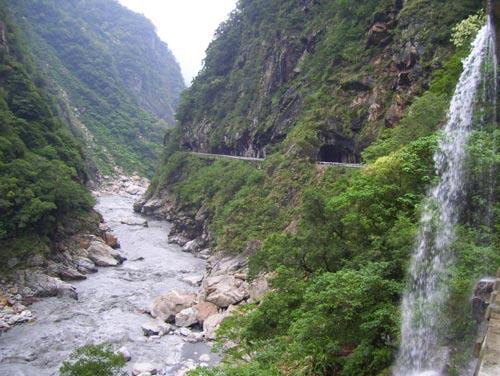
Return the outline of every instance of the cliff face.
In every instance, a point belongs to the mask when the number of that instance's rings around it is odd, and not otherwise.
[[[333,161],[352,162],[360,160],[360,152],[378,136],[380,130],[397,124],[411,100],[427,88],[431,72],[438,68],[449,52],[450,28],[459,20],[471,12],[478,5],[473,1],[464,1],[452,6],[447,1],[399,1],[387,0],[346,2],[340,1],[291,0],[287,1],[241,1],[227,22],[221,25],[207,52],[204,68],[187,91],[178,113],[182,136],[182,149],[252,156],[262,156],[274,150],[298,124],[308,123],[305,127],[316,131],[317,141],[309,157]]]
[[[95,166],[95,174],[111,173],[115,165],[129,172],[136,170],[150,175],[165,129],[173,124],[175,108],[184,85],[179,66],[167,46],[159,40],[151,23],[145,18],[126,9],[114,1],[100,0],[85,1],[81,0],[64,1],[26,0],[8,2],[17,22],[28,37],[29,46],[35,56],[40,69],[44,71],[49,79],[47,86],[58,99],[57,109],[71,123],[73,133],[87,144],[87,152]]]

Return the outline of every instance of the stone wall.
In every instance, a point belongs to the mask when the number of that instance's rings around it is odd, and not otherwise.
[[[500,375],[500,267],[497,272],[493,293],[491,293],[490,302],[486,312],[486,327],[484,339],[480,349],[478,365],[474,376],[496,376]]]

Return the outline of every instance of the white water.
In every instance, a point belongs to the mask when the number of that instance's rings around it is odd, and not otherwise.
[[[496,80],[496,65],[494,28],[490,20],[479,32],[472,46],[472,51],[464,63],[464,69],[456,88],[449,108],[447,124],[444,128],[434,159],[439,181],[430,191],[422,213],[419,233],[410,268],[410,280],[402,302],[402,312],[401,345],[394,372],[394,376],[439,376],[445,374],[448,355],[445,340],[448,326],[444,310],[449,294],[447,280],[447,271],[453,262],[453,252],[451,245],[454,239],[454,228],[457,223],[464,200],[466,147],[469,140],[472,128],[474,109],[477,98],[484,98],[482,91],[487,89],[480,83],[489,80]],[[491,77],[483,77],[486,64],[492,64]]]
[[[187,253],[183,253],[178,246],[168,244],[167,237],[170,223],[149,219],[149,227],[129,226],[121,223],[121,219],[131,217],[139,220],[144,219],[132,211],[133,198],[125,195],[103,194],[99,199],[96,207],[119,238],[122,246],[121,251],[129,260],[119,267],[101,268],[97,274],[88,276],[87,280],[74,283],[79,293],[79,301],[64,297],[45,298],[29,307],[39,317],[34,323],[17,326],[0,336],[0,376],[56,376],[60,365],[74,349],[89,343],[110,343],[117,349],[125,345],[131,353],[132,357],[129,367],[136,363],[145,362],[154,364],[161,370],[160,374],[173,376],[188,363],[201,363],[200,356],[209,353],[211,365],[217,358],[206,343],[187,343],[179,335],[168,335],[160,338],[144,337],[140,326],[151,319],[141,311],[149,306],[156,296],[174,289],[193,289],[180,278],[189,274],[198,274],[205,270],[205,262]],[[130,261],[139,257],[144,257],[143,261]]]

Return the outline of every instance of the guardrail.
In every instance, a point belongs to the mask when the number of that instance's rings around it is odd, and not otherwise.
[[[265,161],[265,158],[248,157],[242,156],[238,156],[221,154],[217,154],[197,152],[189,152],[190,154],[195,155],[200,157],[218,159],[231,159],[249,161],[260,162]],[[350,168],[362,168],[363,164],[332,162],[319,161],[315,163],[319,165],[330,166],[336,166]]]

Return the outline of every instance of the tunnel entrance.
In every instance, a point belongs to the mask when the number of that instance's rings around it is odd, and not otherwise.
[[[359,157],[350,146],[345,145],[341,145],[339,142],[335,144],[325,144],[320,147],[317,158],[319,162],[347,163],[359,163],[360,158]]]
[[[337,147],[333,145],[322,145],[319,151],[318,160],[324,162],[343,162],[343,154],[341,148],[337,146]]]

